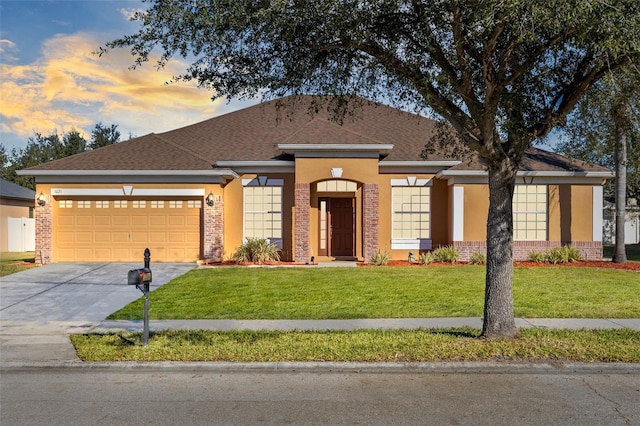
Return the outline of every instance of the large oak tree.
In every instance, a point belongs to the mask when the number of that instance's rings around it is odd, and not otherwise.
[[[590,85],[627,62],[637,60],[640,49],[640,2],[633,0],[334,0],[156,0],[134,18],[142,24],[137,33],[109,42],[101,51],[122,47],[130,49],[137,66],[149,60],[156,47],[161,55],[156,66],[162,67],[176,54],[192,62],[176,79],[195,80],[217,97],[253,96],[264,92],[273,97],[293,93],[356,95],[371,99],[385,99],[394,104],[431,108],[456,130],[465,144],[477,152],[489,173],[490,203],[487,230],[487,266],[483,336],[516,336],[512,295],[512,198],[518,166],[527,147],[563,122]]]

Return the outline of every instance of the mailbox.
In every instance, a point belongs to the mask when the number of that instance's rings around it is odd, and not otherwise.
[[[129,270],[128,275],[128,284],[137,286],[151,283],[152,279],[152,274],[150,268],[141,268],[137,269]]]

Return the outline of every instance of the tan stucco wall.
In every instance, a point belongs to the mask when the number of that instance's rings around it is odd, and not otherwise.
[[[591,241],[593,238],[593,186],[573,185],[571,189],[572,218],[571,223],[571,241]]]
[[[295,167],[296,173],[296,183],[308,183],[334,179],[331,174],[331,168],[342,168],[342,175],[340,179],[365,183],[378,183],[379,176],[378,171],[378,159],[338,158],[297,158]]]
[[[270,179],[284,179],[282,212],[283,236],[282,258],[287,261],[292,259],[292,209],[294,205],[294,176],[291,174],[278,174],[266,173],[261,175],[253,174],[246,174],[235,180],[230,182],[222,189],[224,201],[224,250],[223,257],[226,259],[230,258],[240,245],[241,247],[244,236],[243,222],[244,224],[243,197],[243,192],[242,179],[253,179],[259,176],[265,176]]]
[[[344,193],[317,193],[314,183],[334,179],[331,175],[331,168],[343,168],[341,179],[357,182],[356,201],[356,255],[362,259],[363,253],[362,219],[363,215],[362,184],[373,183],[378,185],[379,195],[379,229],[378,244],[380,249],[389,251],[393,259],[406,259],[409,250],[391,250],[391,180],[414,176],[420,179],[432,179],[431,198],[431,235],[433,247],[451,243],[452,227],[451,195],[453,187],[444,180],[435,179],[432,174],[380,174],[378,159],[325,158],[298,158],[296,162],[296,174],[260,174],[272,179],[283,179],[283,260],[292,260],[294,189],[295,182],[311,184],[310,241],[312,255],[318,255],[318,197],[339,197],[350,196]],[[548,185],[548,236],[550,241],[591,241],[593,232],[593,191],[590,185],[563,185]],[[205,195],[211,192],[224,203],[224,227],[223,258],[228,259],[242,242],[243,234],[243,179],[253,179],[259,175],[244,175],[225,185],[196,183],[169,184],[133,183],[134,188],[176,189],[193,188],[203,189]],[[464,241],[486,241],[486,224],[489,201],[488,185],[479,184],[464,184],[464,227]],[[74,184],[39,184],[35,193],[43,192],[51,203],[51,188],[122,188],[123,184]],[[53,204],[53,215],[55,215],[57,206]],[[6,210],[5,206],[1,206],[4,215]],[[55,261],[55,241],[53,248]]]
[[[486,240],[486,227],[488,215],[489,201],[489,190],[488,185],[478,185],[468,184],[464,186],[464,216],[463,233],[465,241],[482,241]]]
[[[575,185],[563,184],[561,185],[548,185],[548,241],[591,241],[593,237],[593,185]],[[486,225],[489,202],[489,191],[487,185],[464,185],[464,190],[464,241],[486,241]]]

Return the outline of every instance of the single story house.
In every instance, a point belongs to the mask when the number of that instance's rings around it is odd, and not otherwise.
[[[0,179],[0,252],[23,252],[35,250],[35,223],[34,214],[35,192],[10,181],[4,179]]]
[[[145,247],[150,248],[152,261],[178,262],[230,257],[247,237],[266,238],[280,246],[283,259],[307,264],[310,260],[353,259],[368,261],[377,250],[388,251],[394,260],[444,245],[457,246],[463,260],[485,247],[489,197],[486,172],[479,163],[436,152],[424,159],[421,154],[436,130],[435,121],[379,104],[366,102],[340,123],[332,119],[331,107],[315,109],[314,97],[302,96],[271,101],[164,133],[148,135],[27,169],[20,174],[35,176],[44,203],[36,206],[37,258],[44,263],[72,261],[141,261]],[[603,180],[614,176],[609,170],[532,147],[524,157],[514,197],[514,256],[524,260],[532,250],[542,251],[563,244],[572,244],[588,259],[602,258]]]

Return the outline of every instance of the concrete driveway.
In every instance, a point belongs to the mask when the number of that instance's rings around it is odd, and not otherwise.
[[[102,321],[110,314],[143,295],[135,286],[127,285],[127,274],[130,269],[140,268],[144,265],[140,263],[59,263],[38,267],[0,278],[0,321]],[[196,267],[195,263],[152,263],[151,267],[153,278],[151,286],[152,291],[171,280]]]

